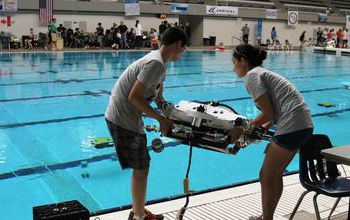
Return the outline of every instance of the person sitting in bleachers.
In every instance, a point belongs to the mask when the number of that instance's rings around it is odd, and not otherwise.
[[[157,49],[159,48],[159,44],[158,35],[156,31],[156,29],[152,28],[151,29],[151,30],[149,34],[150,41],[150,45],[152,49]]]
[[[26,41],[25,45],[26,43],[26,48],[31,49],[33,49],[34,42],[37,37],[34,32],[33,28],[30,28],[30,30],[29,37],[24,41]]]

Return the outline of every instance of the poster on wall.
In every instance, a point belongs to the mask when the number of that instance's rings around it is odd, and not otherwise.
[[[0,12],[16,12],[17,10],[17,0],[0,0]]]
[[[328,19],[328,14],[326,13],[318,13],[318,21],[321,22],[326,22]]]
[[[288,25],[297,25],[298,23],[298,19],[299,19],[298,15],[298,11],[288,11]]]
[[[346,18],[346,28],[349,29],[350,29],[350,15],[347,15]]]
[[[170,6],[170,10],[172,13],[181,14],[185,14],[189,12],[189,4],[175,3],[170,3],[169,6]]]
[[[125,5],[125,15],[128,16],[136,16],[140,15],[140,8],[139,1],[137,0],[126,0],[124,1]]]
[[[206,8],[206,14],[212,15],[216,15],[233,16],[238,16],[238,7],[222,6],[213,6],[207,5]]]
[[[266,9],[266,18],[269,19],[277,19],[277,9]]]

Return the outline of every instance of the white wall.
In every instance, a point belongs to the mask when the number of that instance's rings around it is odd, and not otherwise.
[[[117,23],[119,25],[120,21],[124,21],[124,23],[130,28],[135,25],[135,22],[138,18],[144,30],[150,30],[151,27],[158,29],[159,24],[161,23],[161,19],[154,16],[126,17],[120,14],[115,16],[107,15],[66,15],[58,14],[53,16],[57,19],[57,26],[65,21],[87,21],[87,32],[95,32],[98,22],[101,22],[105,30],[111,28],[113,23]],[[33,26],[35,33],[43,32],[47,32],[47,27],[40,27],[39,25],[38,14],[17,14],[12,17],[12,19],[14,22],[11,27],[5,27],[5,25],[0,25],[0,31],[11,32],[19,36],[29,34],[29,28]],[[168,17],[167,21],[171,23],[178,22],[178,17]]]
[[[256,40],[257,20],[244,20],[240,18],[224,17],[206,17],[203,19],[203,23],[204,28],[203,33],[204,37],[215,36],[217,37],[216,44],[222,42],[226,45],[232,45],[232,43],[235,45],[239,44],[239,40],[232,40],[232,36],[239,38],[242,36],[241,28],[246,24],[248,24],[250,31],[249,39],[251,44],[255,44]],[[301,22],[295,27],[288,26],[287,21],[273,20],[263,20],[262,25],[262,38],[263,42],[266,42],[266,39],[270,38],[270,35],[272,27],[276,27],[278,38],[283,45],[287,38],[291,44],[295,45],[299,45],[299,38],[301,34],[305,29],[306,32],[306,40],[313,36],[313,30],[319,27],[327,27],[336,29],[336,30],[342,27],[341,25],[327,25],[326,23],[322,23],[318,24],[309,22]]]
[[[221,41],[226,45],[239,44],[239,41],[235,40],[232,41],[232,36],[241,37],[241,29],[246,22],[250,28],[250,35],[249,37],[250,43],[254,44],[255,40],[257,25],[257,20],[246,20],[241,18],[223,17],[203,17],[203,37],[216,36],[217,38],[216,42],[218,45]],[[94,32],[98,22],[101,22],[105,30],[110,28],[113,22],[118,24],[122,19],[129,28],[135,25],[135,20],[139,19],[144,30],[150,30],[151,26],[157,29],[162,19],[157,18],[153,15],[136,17],[126,17],[120,14],[114,16],[108,15],[68,15],[58,14],[54,16],[57,18],[57,25],[66,21],[87,21],[87,32]],[[336,25],[319,24],[308,22],[300,23],[294,28],[287,25],[287,21],[267,20],[263,20],[262,26],[263,26],[262,40],[266,43],[266,39],[270,38],[270,33],[273,26],[276,27],[279,40],[283,43],[287,39],[294,45],[299,45],[299,37],[303,30],[307,30],[306,39],[313,36],[313,29],[316,29],[320,26],[338,29],[342,26]],[[38,14],[17,14],[12,17],[14,24],[10,27],[5,27],[5,25],[0,25],[0,31],[11,32],[19,36],[29,34],[29,27],[33,27],[36,33],[47,31],[47,27],[39,27]],[[178,16],[174,16],[167,19],[170,23],[178,22]]]

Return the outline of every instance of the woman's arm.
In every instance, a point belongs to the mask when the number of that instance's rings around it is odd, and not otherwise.
[[[256,118],[251,121],[254,125],[259,126],[263,125],[272,121],[274,114],[274,109],[272,105],[271,101],[267,93],[265,93],[261,96],[255,101],[257,106],[260,108],[261,112]]]

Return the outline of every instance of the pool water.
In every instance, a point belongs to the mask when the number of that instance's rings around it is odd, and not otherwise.
[[[116,158],[114,148],[96,149],[85,142],[91,138],[109,136],[103,116],[108,103],[109,93],[117,79],[126,67],[135,60],[143,56],[147,52],[62,52],[58,53],[0,53],[0,193],[0,219],[31,219],[33,206],[78,199],[91,211],[96,211],[131,204],[130,182],[131,170],[122,171]],[[350,132],[347,126],[350,120],[350,90],[345,89],[342,83],[350,82],[349,57],[339,57],[332,55],[315,54],[303,52],[270,52],[264,66],[284,76],[294,83],[300,91],[311,109],[315,126],[315,133],[325,133],[330,137],[334,145],[350,144]],[[186,52],[179,62],[168,64],[164,97],[175,104],[181,100],[211,100],[220,101],[233,107],[241,114],[251,118],[259,113],[244,86],[242,79],[237,78],[233,72],[230,52]],[[195,191],[199,191],[257,179],[260,167],[263,161],[266,142],[260,142],[249,146],[234,156],[195,148],[193,152],[193,158],[190,176],[190,188]],[[152,158],[148,185],[147,200],[161,199],[182,194],[182,181],[187,168],[189,147],[175,144],[159,154],[150,152]],[[298,169],[297,157],[288,168],[289,173]],[[336,106],[328,108],[318,106],[319,102],[330,102]],[[148,146],[152,139],[160,135],[155,133],[148,133]],[[145,124],[155,124],[154,120],[146,118]]]

